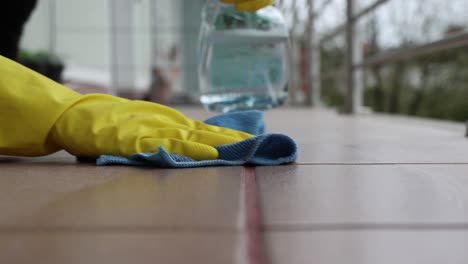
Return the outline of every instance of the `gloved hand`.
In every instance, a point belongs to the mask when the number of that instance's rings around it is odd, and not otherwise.
[[[135,153],[146,152],[158,152],[157,146],[161,146],[170,153],[187,156],[197,160],[209,160],[218,158],[218,153],[214,146],[232,143],[251,137],[251,135],[242,132],[209,125],[188,118],[181,113],[169,107],[142,101],[134,101],[102,94],[84,96],[60,117],[52,130],[52,140],[75,156],[96,157],[102,154],[110,154],[127,157]]]
[[[0,155],[31,156],[46,155],[64,149],[72,154],[84,157],[96,157],[103,154],[108,154],[128,157],[135,153],[157,151],[158,146],[162,146],[170,153],[184,155],[198,160],[207,159],[215,159],[219,156],[214,146],[232,143],[246,139],[253,136],[242,132],[209,125],[188,118],[176,110],[164,106],[142,101],[133,101],[103,94],[81,95],[57,83],[10,60],[0,56]]]
[[[218,0],[223,3],[234,4],[236,8],[237,9],[241,11],[254,12],[260,9],[269,5],[273,4],[274,0]]]

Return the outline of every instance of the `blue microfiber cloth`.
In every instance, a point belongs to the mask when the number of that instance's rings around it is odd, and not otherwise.
[[[151,153],[140,153],[132,155],[128,158],[115,156],[105,155],[100,156],[97,160],[97,165],[122,165],[145,166],[152,166],[166,168],[185,168],[215,166],[258,165],[280,165],[294,162],[297,157],[297,146],[293,139],[285,135],[279,134],[264,134],[265,128],[263,117],[263,113],[259,111],[246,111],[244,112],[236,112],[216,116],[205,121],[207,124],[230,128],[246,132],[257,136],[246,140],[231,144],[218,146],[216,148],[219,153],[219,158],[215,160],[211,160],[197,161],[188,157],[169,153],[159,146],[159,152]]]

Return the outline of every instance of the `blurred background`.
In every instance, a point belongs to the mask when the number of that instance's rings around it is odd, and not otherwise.
[[[468,1],[460,0],[277,0],[275,4],[282,9],[290,26],[293,75],[290,87],[289,106],[330,107],[346,113],[381,112],[462,121],[468,120],[468,37],[466,30],[468,23]],[[165,104],[198,104],[197,45],[201,10],[204,0],[40,0],[27,24],[21,42],[19,61],[83,93],[96,92],[109,93],[133,99],[142,99]],[[49,60],[55,67],[45,68],[36,61]]]

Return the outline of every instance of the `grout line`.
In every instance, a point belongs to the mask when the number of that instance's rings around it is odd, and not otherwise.
[[[453,230],[462,231],[468,231],[468,222],[455,222],[453,223],[357,223],[353,224],[339,223],[304,224],[277,224],[265,225],[262,229],[266,232],[309,232],[332,231],[411,231],[455,231]]]
[[[255,167],[244,167],[245,189],[246,222],[247,234],[248,237],[247,241],[249,264],[267,264],[267,257],[264,243],[262,235],[262,220],[260,212],[260,207],[258,198]]]
[[[297,165],[304,165],[309,166],[307,165],[330,166],[338,165],[343,166],[360,166],[373,165],[384,166],[405,165],[468,165],[468,162],[354,162],[356,163],[350,162],[298,162],[294,164]]]
[[[261,235],[262,232],[298,232],[331,231],[363,231],[370,230],[383,231],[387,230],[402,231],[426,231],[463,230],[468,231],[468,222],[424,223],[328,223],[306,224],[272,224],[260,225],[255,219],[255,223],[251,222],[251,227],[247,228],[249,238],[256,238],[248,243],[258,241],[260,244],[253,244],[253,246],[258,246],[262,244]],[[0,235],[5,234],[35,234],[46,233],[50,234],[59,233],[93,233],[91,234],[130,233],[159,234],[199,233],[204,234],[210,233],[223,234],[238,234],[240,229],[225,227],[163,227],[115,226],[111,227],[107,226],[83,226],[79,227],[63,226],[40,227],[34,226],[0,226]]]
[[[96,234],[133,233],[156,234],[165,234],[169,233],[173,234],[186,233],[197,233],[204,234],[202,233],[229,234],[238,234],[238,230],[235,228],[225,227],[190,227],[176,226],[172,227],[168,226],[114,226],[103,226],[98,225],[94,226],[46,226],[42,227],[38,226],[0,226],[0,234],[28,234],[33,233],[37,234],[44,233],[52,234],[65,233],[89,233]]]
[[[247,220],[246,211],[246,179],[244,170],[242,171],[240,179],[239,198],[239,202],[237,218],[237,229],[243,232],[247,231],[246,224]],[[248,255],[248,236],[243,234],[243,235],[238,236],[238,240],[237,245],[235,251],[234,259],[234,263],[239,264],[245,264],[249,262]]]

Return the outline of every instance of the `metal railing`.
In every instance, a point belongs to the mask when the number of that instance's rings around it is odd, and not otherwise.
[[[449,49],[453,49],[465,46],[468,46],[468,32],[462,32],[464,33],[455,34],[439,40],[413,47],[389,51],[385,51],[367,59],[360,64],[354,66],[357,67],[365,67],[374,66],[380,64],[390,63],[400,61],[409,60],[421,56],[432,53],[444,51]]]
[[[339,75],[344,76],[345,94],[344,112],[350,114],[359,112],[363,104],[363,95],[364,85],[362,82],[362,74],[367,68],[379,65],[385,65],[396,62],[410,60],[425,55],[466,46],[468,46],[468,33],[459,33],[455,35],[449,35],[444,38],[431,42],[409,47],[390,50],[384,50],[370,57],[366,58],[358,51],[361,47],[356,38],[357,25],[364,17],[375,12],[391,0],[376,0],[356,13],[356,0],[341,0],[346,2],[346,8],[345,21],[326,34],[319,38],[315,29],[315,25],[320,13],[321,8],[325,8],[334,0],[328,0],[324,1],[320,8],[315,11],[314,6],[316,0],[308,0],[309,8],[309,21],[308,29],[305,33],[309,48],[308,57],[308,77],[309,89],[308,93],[310,98],[304,103],[315,106],[320,105],[321,85],[322,81],[328,79],[333,78]],[[326,43],[344,34],[345,44],[344,51],[344,62],[341,68],[324,74],[321,73],[321,60],[320,56],[322,48]]]

